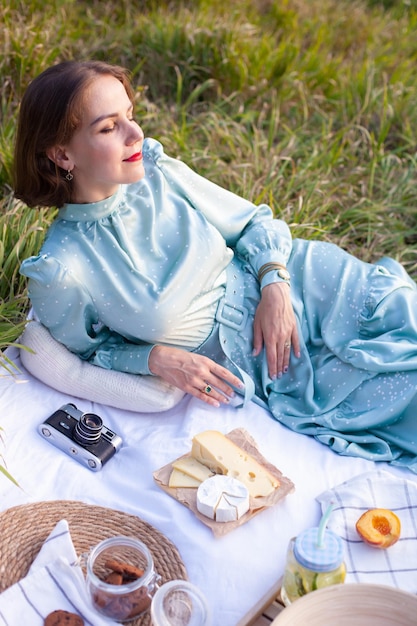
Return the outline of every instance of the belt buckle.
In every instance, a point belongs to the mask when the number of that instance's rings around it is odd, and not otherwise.
[[[237,305],[233,305],[228,303],[224,301],[220,301],[216,314],[216,319],[218,322],[230,327],[236,330],[240,330],[245,327],[248,316],[248,311],[246,307]],[[239,320],[235,319],[239,316]]]

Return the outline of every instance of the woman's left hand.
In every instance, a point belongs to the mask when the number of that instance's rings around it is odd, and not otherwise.
[[[290,296],[290,286],[284,282],[270,284],[262,289],[262,296],[255,315],[254,324],[254,347],[253,354],[258,355],[265,346],[269,374],[272,379],[279,377],[288,370],[291,348],[296,357],[300,357],[300,349],[296,321]]]

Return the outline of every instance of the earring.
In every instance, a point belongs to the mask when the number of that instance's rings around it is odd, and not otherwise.
[[[73,180],[73,175],[69,169],[65,177],[68,182],[69,180],[69,182]]]

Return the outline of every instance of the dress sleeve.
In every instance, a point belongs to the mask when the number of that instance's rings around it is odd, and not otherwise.
[[[67,269],[55,258],[49,255],[41,255],[24,260],[20,269],[21,273],[29,278],[28,287],[28,294],[35,314],[39,320],[50,332],[54,338],[83,359],[103,368],[137,374],[151,374],[148,364],[149,355],[154,344],[128,342],[120,335],[102,324],[90,295],[80,279]]]
[[[164,154],[161,144],[150,139],[152,149],[157,166],[161,169],[169,184],[178,193],[188,200],[195,209],[202,212],[210,223],[214,225],[223,236],[228,246],[249,263],[256,276],[264,263],[275,262],[286,265],[292,249],[292,239],[289,227],[283,220],[274,219],[271,208],[265,204],[256,205],[221,187],[199,175],[184,163]],[[278,279],[272,279],[268,273],[262,282],[262,286]]]

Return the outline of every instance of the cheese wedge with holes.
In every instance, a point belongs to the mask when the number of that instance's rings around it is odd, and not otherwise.
[[[249,454],[240,448],[219,431],[209,430],[198,434],[193,438],[191,456],[215,473],[229,476],[239,479],[247,488],[250,495],[254,497],[270,495],[280,484],[279,480]]]
[[[201,480],[194,478],[187,474],[179,470],[174,468],[170,475],[168,486],[174,488],[182,488],[187,487],[197,488],[201,484]]]
[[[219,475],[214,475],[201,483],[197,490],[197,508],[200,513],[211,519],[221,523],[236,521],[249,510],[249,492],[245,485],[240,481],[229,476]]]
[[[172,463],[172,467],[197,480],[200,482],[210,477],[214,474],[207,466],[201,463],[191,456],[185,456],[178,459]]]

